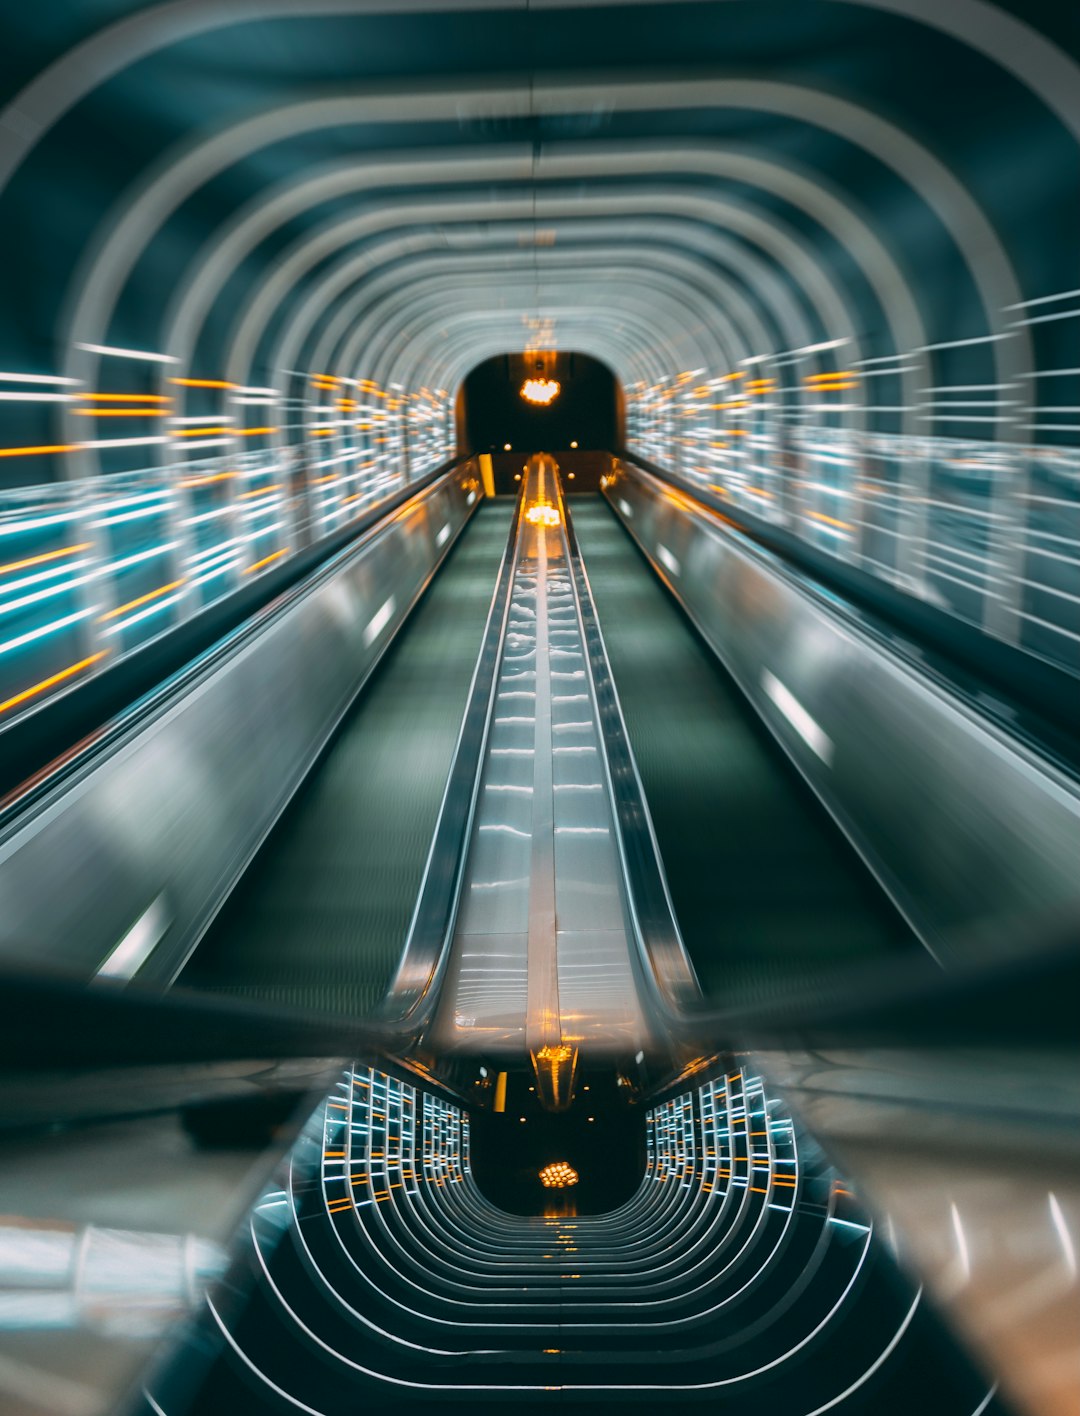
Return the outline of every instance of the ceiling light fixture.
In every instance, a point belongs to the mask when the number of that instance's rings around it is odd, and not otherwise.
[[[529,378],[523,384],[520,391],[521,398],[534,404],[545,406],[550,405],[560,392],[561,386],[557,380],[544,378]]]

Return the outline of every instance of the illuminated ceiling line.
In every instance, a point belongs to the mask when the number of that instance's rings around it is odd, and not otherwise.
[[[554,288],[543,308],[558,321],[560,347],[582,349],[579,331],[592,331],[590,352],[612,367],[623,383],[634,381],[628,377],[631,368],[638,370],[647,351],[653,351],[653,366],[657,372],[664,367],[658,351],[667,348],[667,368],[684,367],[689,360],[707,364],[709,348],[697,349],[690,343],[681,353],[672,342],[682,334],[679,321],[665,309],[649,302],[630,284],[620,291],[620,304],[591,304],[580,294],[577,283]],[[456,309],[448,291],[440,285],[433,292],[418,291],[413,305],[403,311],[400,324],[387,331],[387,351],[372,364],[381,382],[400,381],[401,360],[410,354],[413,368],[427,370],[435,352],[429,350],[425,361],[423,335],[434,341],[433,321],[450,333],[462,321],[485,321],[491,325],[501,312],[494,303],[479,307],[475,298],[466,301],[459,296]],[[530,308],[531,271],[523,270],[516,285],[521,297],[505,312],[513,317],[509,330],[516,332],[517,338],[490,351],[495,354],[521,349],[522,317]],[[642,358],[633,359],[633,349],[621,340],[626,357],[618,358],[619,344],[609,331],[631,324],[635,327]],[[368,362],[358,349],[353,357],[343,355],[341,368],[367,369]],[[515,287],[510,284],[497,293],[513,301]],[[452,389],[457,386],[441,376],[437,382]],[[594,331],[609,328],[604,340],[599,339]],[[448,353],[453,346],[449,338],[445,341]],[[406,349],[401,348],[401,339],[407,339]]]
[[[327,200],[364,191],[389,178],[400,188],[405,173],[419,185],[449,185],[472,178],[485,183],[519,178],[516,151],[462,161],[443,152],[440,160],[335,164],[316,176],[282,182],[264,197],[255,197],[191,256],[191,276],[178,283],[171,306],[185,307],[185,322],[199,324],[226,280],[267,236],[308,209]],[[858,245],[878,251],[884,280],[902,279],[893,258],[867,222],[846,199],[788,159],[778,160],[695,142],[667,144],[638,144],[631,150],[621,145],[557,145],[554,149],[544,148],[534,161],[537,170],[554,181],[573,176],[637,175],[654,169],[671,182],[699,173],[746,180],[797,206],[842,242],[856,237]],[[185,345],[190,338],[186,329],[175,325],[175,313],[164,320],[165,342],[170,349]],[[535,165],[530,151],[527,158],[529,176]]]
[[[724,342],[715,331],[706,340],[689,342],[681,321],[653,297],[654,284],[641,266],[626,278],[620,271],[599,296],[594,281],[548,278],[542,313],[556,321],[555,345],[563,349],[580,348],[578,330],[598,327],[599,312],[608,310],[607,328],[614,330],[634,325],[643,352],[664,350],[669,367],[715,367],[718,359],[727,364],[733,348],[746,347],[736,338]],[[498,315],[492,291],[484,300],[475,294],[453,294],[430,276],[417,289],[387,308],[386,327],[371,367],[400,382],[403,368],[422,370],[426,359],[453,354],[444,335],[447,313],[490,312],[489,319]],[[520,300],[512,310],[517,322],[517,336],[502,352],[521,350],[525,316],[531,309],[524,301],[526,274],[522,273],[498,292],[499,301]],[[340,346],[331,366],[347,370],[368,366],[368,355],[358,331],[353,331]],[[599,356],[617,370],[625,383],[631,358],[615,359],[613,349]],[[581,318],[575,318],[567,303],[573,295],[581,309]],[[400,346],[407,331],[413,338],[409,349]]]
[[[80,42],[28,82],[0,112],[0,195],[21,163],[56,122],[96,88],[137,61],[184,39],[239,23],[284,17],[318,19],[357,14],[440,12],[474,13],[489,10],[528,10],[529,0],[362,0],[173,0],[117,21]],[[1076,140],[1080,141],[1080,65],[1040,32],[986,0],[847,0],[851,4],[887,11],[946,34],[983,55],[1030,90]],[[531,9],[544,9],[543,0],[532,0]],[[612,3],[608,0],[592,0],[593,4]]]
[[[711,283],[708,292],[699,277],[712,275],[705,266],[697,266],[673,252],[660,252],[643,243],[636,246],[620,243],[590,246],[584,255],[577,250],[546,252],[539,268],[550,281],[553,273],[580,275],[579,284],[609,284],[614,273],[623,280],[630,271],[630,283],[661,274],[675,298],[694,298],[696,294],[723,297],[722,307],[709,313],[710,324],[729,348],[754,349],[755,337],[769,338],[751,306],[738,291]],[[382,312],[407,303],[411,291],[393,283],[394,269],[359,289],[351,302],[344,304],[318,337],[311,359],[313,367],[334,367],[339,360],[351,363],[350,346],[373,346]],[[425,257],[414,254],[399,268],[409,272],[410,280],[426,280],[445,274],[453,289],[453,282],[464,276],[470,288],[499,288],[494,271],[508,270],[516,276],[524,263],[513,252],[500,251],[493,269],[491,253],[480,251],[470,256],[449,258],[437,251]],[[742,300],[749,325],[744,327],[734,312]],[[701,307],[687,309],[690,315],[700,321]],[[752,333],[736,337],[736,327],[749,329]],[[295,362],[307,363],[306,355]]]
[[[683,78],[674,83],[646,85],[613,81],[604,88],[604,99],[616,106],[622,98],[636,110],[669,112],[717,106],[717,89],[722,90],[729,106],[737,93],[743,97],[736,107],[755,107],[790,118],[801,118],[849,140],[878,158],[924,199],[950,233],[964,257],[982,301],[989,331],[1005,333],[1005,309],[1024,298],[1016,272],[992,222],[959,178],[927,148],[874,111],[832,95],[772,81],[713,80]],[[1004,382],[1033,367],[1030,337],[1003,340],[997,347],[999,381]],[[562,115],[566,103],[576,91],[582,104],[595,95],[595,90],[562,88],[554,102],[550,90],[538,84],[534,90],[537,115]],[[801,106],[812,96],[810,112]]]
[[[537,158],[537,172],[553,180],[582,175],[636,175],[654,169],[672,183],[693,172],[744,179],[784,198],[808,214],[840,242],[858,253],[856,257],[882,302],[892,293],[898,302],[906,299],[907,282],[892,256],[866,221],[842,198],[792,164],[724,150],[711,150],[707,143],[649,144],[629,152],[620,145],[559,146],[554,152],[544,149]],[[190,359],[191,326],[200,326],[229,275],[277,226],[301,214],[305,206],[373,186],[394,167],[381,162],[360,168],[335,166],[316,177],[279,185],[266,199],[254,198],[229,226],[229,231],[204,243],[190,262],[193,273],[179,284],[163,324],[162,346]],[[444,158],[440,165],[406,163],[403,170],[416,180],[446,182],[475,173],[492,182],[509,169],[516,174],[516,156],[495,154],[489,173],[478,159],[462,163]],[[909,302],[906,332],[894,318],[895,336],[901,346],[917,348],[928,342],[913,302]],[[399,186],[403,169],[396,168]]]
[[[406,188],[410,186],[448,186],[470,182],[529,181],[533,168],[532,148],[515,145],[460,157],[461,149],[436,149],[337,161],[300,177],[292,176],[253,196],[191,253],[186,274],[177,281],[162,322],[163,345],[183,351],[186,358],[196,342],[196,334],[225,284],[266,238],[323,202],[380,188]]]
[[[638,205],[648,215],[660,210],[706,215],[715,221],[721,213],[727,229],[737,231],[769,254],[781,268],[786,268],[817,311],[824,330],[831,336],[851,335],[855,315],[845,307],[843,291],[835,284],[829,269],[799,232],[789,231],[775,215],[764,216],[707,195],[677,193],[662,206],[653,194],[636,201],[621,193],[617,196],[585,196],[543,204],[544,220],[583,213],[610,215],[614,220],[634,214]],[[251,377],[260,343],[260,332],[277,308],[278,286],[283,296],[295,285],[297,275],[314,265],[313,252],[302,247],[302,253],[282,264],[275,277],[268,279],[240,317],[228,354],[229,377],[241,382]],[[272,350],[264,352],[261,363],[269,368],[294,367],[302,341],[289,334],[330,304],[334,296],[355,279],[356,263],[364,260],[362,253],[330,267],[292,315]],[[500,208],[507,219],[532,217],[532,202],[515,212]],[[424,207],[414,215],[423,223],[431,220],[430,208]],[[337,231],[339,238],[351,227],[347,220]],[[446,221],[445,206],[438,208]]]
[[[755,331],[751,341],[760,347],[795,347],[811,342],[809,328],[790,287],[785,286],[778,276],[747,248],[723,239],[722,233],[714,229],[702,233],[705,240],[681,251],[666,229],[674,224],[685,225],[676,218],[652,218],[646,222],[634,220],[620,223],[618,244],[603,245],[610,237],[610,223],[581,219],[575,223],[575,234],[587,244],[570,248],[592,259],[592,253],[601,249],[636,260],[656,258],[666,270],[676,261],[715,261],[722,267],[720,278],[726,280],[725,300],[738,324]],[[324,350],[323,362],[334,363],[339,347],[363,309],[363,286],[351,296],[343,296],[327,320],[314,358],[317,363]],[[758,294],[757,306],[731,278],[730,266],[740,258],[746,266],[754,260]],[[764,312],[777,331],[784,331],[778,339],[770,335],[758,311]],[[650,244],[645,237],[650,234],[656,244]],[[686,242],[686,230],[679,233]],[[511,223],[508,235],[515,229]]]
[[[289,327],[296,332],[287,340],[282,336],[272,354],[264,353],[259,361],[270,370],[296,367],[307,333],[306,324],[317,320],[363,275],[367,275],[392,257],[399,263],[414,243],[431,244],[429,237],[402,237],[399,244],[382,243],[375,251],[368,249],[345,259],[327,271],[318,284],[306,290],[303,304],[290,319]],[[278,307],[270,304],[264,287],[258,292],[266,304],[265,310],[259,310],[260,326],[249,328],[247,343],[240,347],[240,331],[235,335],[229,361],[235,373],[254,366],[261,343],[261,332]],[[587,213],[594,208],[588,198],[568,201],[565,209],[571,217]],[[351,308],[354,317],[359,319],[363,312],[365,286],[359,290]],[[718,294],[725,293],[724,277],[717,272],[708,272]],[[288,299],[296,283],[291,279],[279,281],[282,296]],[[459,212],[463,220],[484,212],[486,207]],[[413,214],[422,226],[431,216],[429,209]],[[443,206],[438,213],[441,224],[445,226],[451,213]],[[511,223],[515,215],[520,219],[529,213],[523,211],[518,213],[506,212],[506,220]],[[399,210],[397,220],[404,220]],[[791,253],[785,250],[782,254],[790,257]],[[825,313],[819,300],[819,311]],[[531,251],[525,259],[532,260]],[[654,204],[649,202],[650,213]]]
[[[607,77],[590,87],[536,83],[530,93],[537,112],[557,116],[594,109],[599,98],[617,111],[747,108],[771,112],[829,130],[870,152],[900,176],[937,214],[965,259],[982,299],[989,328],[995,329],[1002,308],[1021,299],[1014,272],[990,222],[953,174],[909,135],[864,107],[817,90],[767,81],[687,79],[679,83],[623,82]],[[103,337],[111,307],[126,275],[111,269],[115,252],[143,246],[187,194],[250,149],[243,144],[254,137],[256,147],[271,138],[352,121],[375,120],[384,109],[398,107],[398,118],[413,121],[438,114],[460,120],[462,103],[501,117],[522,114],[523,92],[489,88],[479,93],[474,88],[435,96],[426,92],[318,100],[271,110],[232,127],[187,151],[155,180],[146,183],[117,222],[113,234],[81,273],[83,291],[72,320],[72,338],[77,341]],[[1004,341],[1024,369],[1032,366],[1026,332],[1018,339]],[[998,348],[1000,382],[1011,381],[1011,353]]]

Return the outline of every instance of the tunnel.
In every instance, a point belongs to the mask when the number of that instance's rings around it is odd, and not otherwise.
[[[709,1410],[733,1416],[1075,1416],[1080,1410],[1080,266],[1080,10],[1061,0],[56,0],[0,16],[0,1032],[0,1412],[26,1416]]]

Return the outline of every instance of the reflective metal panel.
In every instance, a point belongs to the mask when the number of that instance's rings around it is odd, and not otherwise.
[[[0,954],[3,958],[93,975],[171,982],[310,767],[465,523],[480,493],[467,466],[423,491],[306,582],[275,602],[108,730],[104,740],[90,741],[9,809],[0,827]]]
[[[615,510],[778,740],[929,947],[943,962],[962,953],[983,924],[1052,911],[1080,898],[1076,851],[1080,835],[1080,790],[1076,782],[990,721],[972,703],[895,651],[867,623],[722,522],[720,517],[645,472],[624,464],[606,493]]]

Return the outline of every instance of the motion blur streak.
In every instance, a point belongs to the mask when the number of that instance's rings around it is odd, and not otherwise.
[[[1076,1416],[1080,1408],[1080,1071],[1073,1001],[1080,986],[1080,11],[1060,0],[54,0],[0,17],[0,24],[0,878],[0,1407],[14,1416],[435,1409],[448,1399],[566,1410],[655,1403],[808,1416]]]

